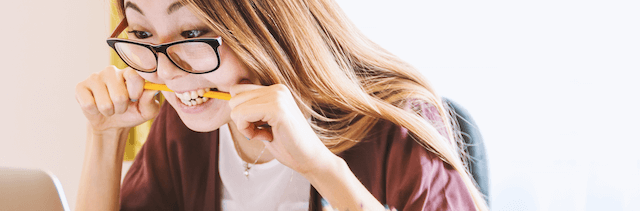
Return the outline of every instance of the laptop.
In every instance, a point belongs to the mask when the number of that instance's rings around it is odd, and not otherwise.
[[[0,167],[0,211],[30,211],[35,210],[42,211],[70,211],[66,198],[59,180],[52,174],[41,170],[37,170],[10,168]]]

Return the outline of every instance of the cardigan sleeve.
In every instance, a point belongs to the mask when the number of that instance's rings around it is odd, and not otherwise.
[[[437,156],[431,152],[425,149],[410,138],[406,136],[407,132],[405,128],[401,128],[389,150],[389,159],[386,164],[387,168],[386,174],[387,204],[400,210],[475,210],[474,204],[469,192],[457,171],[451,166],[445,163]]]
[[[339,154],[347,163],[354,174],[362,183],[382,204],[386,204],[390,207],[405,211],[475,210],[474,202],[459,173],[451,166],[443,162],[440,158],[417,143],[409,134],[408,130],[385,120],[380,120],[364,140],[347,150]],[[414,108],[420,109],[421,115],[442,134],[446,137],[446,130],[442,129],[444,124],[435,107],[423,103]],[[318,199],[315,204],[320,204]]]
[[[386,175],[387,204],[400,210],[475,210],[474,202],[460,174],[450,165],[446,163],[439,157],[416,142],[410,135],[406,128],[394,126],[390,135],[393,142],[389,143]],[[434,105],[412,103],[412,109],[418,112],[433,126],[437,129],[442,136],[448,137],[444,122]]]

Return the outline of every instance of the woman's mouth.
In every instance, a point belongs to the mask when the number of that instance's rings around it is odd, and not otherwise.
[[[216,88],[210,89],[212,88],[202,88],[200,89],[194,90],[180,93],[176,92],[175,93],[175,94],[180,101],[185,105],[190,106],[196,106],[206,102],[210,99],[206,97],[203,97],[204,93],[205,93],[211,90],[216,91],[218,90]]]

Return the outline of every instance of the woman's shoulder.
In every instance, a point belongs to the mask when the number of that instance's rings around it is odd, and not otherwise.
[[[431,151],[418,143],[407,129],[386,120],[380,120],[369,133],[367,138],[339,155],[346,161],[354,173],[369,190],[382,202],[403,210],[452,210],[466,210],[474,207],[472,199],[459,173],[452,167]],[[409,108],[418,112],[443,135],[447,135],[444,121],[435,106],[425,103],[411,103]]]

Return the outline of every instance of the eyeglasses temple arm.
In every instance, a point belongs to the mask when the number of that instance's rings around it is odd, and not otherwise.
[[[118,25],[114,30],[109,38],[116,38],[126,27],[127,29],[128,23],[126,17],[122,19]]]

